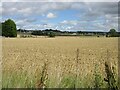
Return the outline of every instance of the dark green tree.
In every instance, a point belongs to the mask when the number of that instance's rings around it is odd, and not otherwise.
[[[2,36],[2,23],[0,23],[0,36]]]
[[[109,34],[110,37],[117,37],[118,35],[115,29],[110,29]]]
[[[17,32],[16,25],[14,21],[10,19],[6,20],[3,24],[2,22],[2,36],[9,37],[17,37]]]
[[[47,35],[50,37],[55,37],[55,33],[53,32],[51,32]]]

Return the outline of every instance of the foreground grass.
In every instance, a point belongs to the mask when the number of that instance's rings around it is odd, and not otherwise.
[[[96,70],[96,68],[95,68],[95,72],[91,80],[89,75],[85,76],[87,77],[82,77],[78,76],[77,79],[75,74],[63,75],[61,78],[60,76],[58,81],[55,77],[49,78],[50,77],[46,77],[47,75],[47,73],[44,69],[44,67],[42,72],[41,70],[41,74],[37,75],[33,74],[29,75],[25,72],[14,72],[14,71],[9,73],[5,72],[3,75],[3,82],[2,87],[5,88],[14,88],[12,87],[17,88],[44,88],[42,87],[49,88],[97,88],[95,89],[100,88],[112,88],[117,87],[115,88],[119,87],[117,85],[118,81],[117,78],[117,74],[116,76],[114,72],[114,77],[115,81],[114,82],[111,78],[112,81],[109,81],[107,84],[104,80],[105,77],[101,76],[99,72],[99,71]],[[109,85],[109,83],[112,83],[112,85]],[[117,90],[119,89],[115,89],[113,90]],[[110,74],[109,72],[108,74]],[[45,73],[42,73],[43,72]]]

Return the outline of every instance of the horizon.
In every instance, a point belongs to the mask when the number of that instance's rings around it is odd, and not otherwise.
[[[50,30],[54,31],[55,30],[63,32],[79,32],[77,31],[84,32],[103,32],[104,33],[105,32],[106,33],[110,31],[98,31],[100,30],[96,31],[92,31],[88,30],[90,31],[77,30],[64,30],[52,29],[44,29],[40,30],[40,29],[35,30],[35,29],[32,30],[24,29],[19,28],[18,30],[17,28],[17,32],[19,29],[23,30],[28,31],[41,31]],[[120,31],[116,31],[119,32],[120,32]]]

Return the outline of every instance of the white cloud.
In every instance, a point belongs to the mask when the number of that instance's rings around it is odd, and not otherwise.
[[[21,19],[19,20],[13,20],[15,21],[18,28],[23,28],[23,27],[28,25],[28,26],[32,23],[36,21],[36,19]]]
[[[67,2],[49,2],[51,3],[45,2],[37,2],[37,4],[34,0],[34,2],[16,2],[12,3],[8,2],[3,2],[2,15],[6,17],[6,16],[13,17],[15,16],[16,17],[20,19],[16,20],[17,25],[22,26],[23,26],[26,28],[30,28],[30,27],[34,29],[38,28],[42,29],[47,28],[70,30],[81,30],[89,28],[88,26],[89,26],[93,29],[102,29],[107,31],[110,27],[113,28],[117,28],[118,18],[117,14],[118,14],[117,8],[118,8],[117,3],[113,2],[110,2],[111,0],[107,3],[102,2],[100,3],[94,2],[90,3],[89,0],[87,3],[86,1],[88,0],[83,0],[86,2],[82,2],[80,3],[76,2],[73,0],[69,0],[74,2],[75,3]],[[58,17],[58,18],[60,17],[56,15],[56,11],[58,12],[63,10],[70,10],[70,9],[74,10],[78,10],[78,12],[76,16],[79,16],[79,20],[64,20],[61,22],[56,23],[56,25],[51,24],[47,21],[50,21],[47,18],[53,18]],[[43,23],[48,23],[44,26],[39,24],[40,25],[35,25],[27,19],[25,18],[30,17],[37,17],[35,16],[40,17],[47,17],[46,19],[44,19],[38,20]],[[102,17],[102,19],[100,20],[104,20],[104,24],[103,24],[99,22],[102,22],[98,20]],[[62,0],[57,0],[60,1]],[[83,12],[80,11],[82,10]],[[16,0],[18,1],[20,0]],[[24,0],[26,1],[28,0]],[[29,26],[30,25],[32,26]]]
[[[60,23],[64,24],[67,24],[69,22],[65,20]]]
[[[66,30],[70,30],[74,27],[73,26],[70,26],[66,27]]]
[[[24,15],[28,15],[32,13],[32,12],[31,8],[24,8],[26,9],[22,9],[18,10],[18,13],[23,13]],[[16,9],[15,8],[15,10],[16,10]]]
[[[63,3],[65,2],[4,2],[2,3],[3,7],[2,5],[3,9],[3,15],[9,15],[7,14],[12,15],[15,13],[17,14],[21,14],[23,15],[29,13],[29,16],[34,14],[41,15],[45,14],[46,13],[50,10],[58,11],[59,10],[66,10],[71,8],[75,8],[73,9],[78,8],[78,9],[80,8],[82,4],[80,3],[77,4],[76,2],[77,5],[74,5],[75,3],[74,4],[69,2]],[[51,13],[49,14],[52,16],[53,16]],[[78,7],[75,7],[76,6]]]
[[[120,0],[0,0],[3,2],[34,2],[32,1],[37,2],[118,2]]]
[[[61,25],[77,25],[78,21],[76,20],[65,20],[59,23],[63,24]]]
[[[0,13],[2,12],[2,4],[0,3]],[[1,14],[0,15],[1,15]]]
[[[50,12],[51,13],[48,13],[46,17],[49,18],[55,18],[56,16],[56,15]]]
[[[22,19],[24,20],[13,20],[16,22],[17,28],[23,28],[25,26],[29,25],[30,23],[25,20],[27,19]]]
[[[30,24],[26,23],[24,26],[20,27],[17,28],[20,28],[30,30],[40,30],[51,29],[55,29],[57,27],[55,25],[51,23],[47,24],[34,24],[36,25],[29,23]],[[19,22],[22,23],[24,21]]]

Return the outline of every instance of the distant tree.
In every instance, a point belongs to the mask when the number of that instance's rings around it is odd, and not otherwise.
[[[115,29],[110,29],[109,34],[110,37],[117,37],[118,35]]]
[[[0,36],[2,36],[2,23],[0,23]]]
[[[53,32],[51,32],[47,35],[50,37],[55,37],[55,33]]]
[[[34,35],[43,35],[43,32],[40,30],[35,30],[34,32],[33,30],[31,34]]]
[[[16,25],[14,21],[10,19],[6,20],[3,24],[2,22],[2,36],[9,37],[17,37],[17,32]]]
[[[109,37],[109,35],[110,34],[106,33],[106,37]]]

